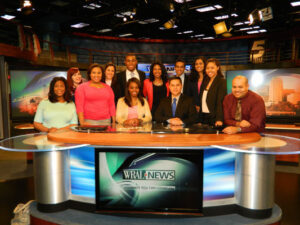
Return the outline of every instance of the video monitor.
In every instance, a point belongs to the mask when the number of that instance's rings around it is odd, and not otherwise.
[[[14,70],[10,70],[11,83],[11,105],[12,121],[32,121],[40,101],[47,98],[49,89],[50,81],[55,77],[67,77],[67,72],[63,71],[36,71]]]
[[[146,73],[147,78],[150,74],[150,68],[151,64],[143,63],[139,63],[138,66],[138,70],[140,70]],[[167,71],[168,77],[170,77],[174,75],[175,75],[175,71],[174,66],[176,65],[172,64],[164,64],[165,67]],[[191,65],[186,65],[185,68],[185,74],[190,75],[192,67]]]
[[[230,93],[232,88],[232,79],[238,75],[242,75],[247,77],[249,82],[249,89],[255,92],[261,96],[264,100],[266,108],[267,122],[274,123],[300,123],[300,68],[289,68],[287,69],[269,69],[251,70],[247,70],[227,71],[226,75],[228,92]]]
[[[161,153],[141,152],[141,150],[134,152],[112,152],[112,149],[98,149],[95,156],[96,164],[96,200],[97,210],[120,211],[140,211],[152,213],[154,212],[195,213],[202,213],[203,188],[203,152],[189,152],[186,149],[175,153]]]

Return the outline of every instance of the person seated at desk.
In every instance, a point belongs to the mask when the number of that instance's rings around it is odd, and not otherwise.
[[[158,122],[167,122],[171,125],[176,125],[191,124],[196,122],[197,118],[197,114],[196,109],[193,103],[193,99],[191,97],[181,94],[182,88],[182,82],[180,77],[171,77],[169,81],[170,96],[166,98],[162,99],[155,113],[155,120]]]
[[[54,132],[60,129],[68,129],[69,127],[77,125],[77,117],[75,104],[71,100],[71,94],[68,88],[67,81],[64,77],[55,77],[51,81],[47,100],[42,100],[39,105],[36,112],[34,119],[34,127],[38,130],[44,132]]]
[[[119,124],[123,124],[125,126],[139,126],[152,120],[152,118],[149,106],[147,100],[141,96],[141,86],[140,81],[136,78],[132,78],[128,80],[126,87],[126,92],[125,97],[123,97],[118,100],[116,114],[116,120]]]
[[[224,118],[224,122],[228,127],[222,130],[225,133],[230,134],[234,134],[240,132],[263,132],[265,127],[266,114],[264,101],[263,101],[262,97],[251,91],[249,89],[248,79],[243,76],[238,76],[233,79],[232,84],[232,93],[226,96],[225,97],[223,103]]]

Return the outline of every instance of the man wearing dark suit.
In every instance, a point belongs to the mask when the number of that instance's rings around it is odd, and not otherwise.
[[[136,67],[138,62],[135,55],[133,54],[127,54],[125,58],[124,64],[126,65],[126,70],[121,72],[117,74],[117,80],[120,86],[122,98],[125,94],[126,84],[129,79],[134,77],[140,80],[141,86],[140,94],[141,93],[143,93],[143,85],[145,78],[145,73],[142,71],[137,70]]]
[[[185,62],[183,60],[179,59],[177,59],[175,63],[175,68],[174,66],[175,71],[175,75],[176,77],[180,77],[182,82],[182,86],[183,86],[181,93],[185,94],[186,95],[187,95],[188,89],[188,77],[185,73],[184,75],[185,67]]]
[[[196,122],[197,118],[197,113],[193,103],[193,99],[191,97],[181,94],[182,86],[182,80],[178,77],[175,76],[169,79],[169,88],[171,93],[169,97],[162,99],[155,113],[155,120],[158,122],[167,122],[171,125],[176,125],[191,124]]]

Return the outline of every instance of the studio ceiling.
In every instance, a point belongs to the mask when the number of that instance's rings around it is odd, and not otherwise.
[[[290,0],[250,0],[252,1],[234,0],[220,1],[214,0],[200,0],[184,1],[180,3],[170,0],[100,0],[96,1],[90,0],[31,0],[34,11],[17,11],[21,6],[21,0],[1,0],[0,7],[0,12],[1,16],[6,14],[16,16],[12,21],[18,22],[31,27],[38,33],[47,32],[47,29],[54,29],[58,32],[68,33],[72,33],[76,32],[117,37],[125,37],[147,39],[188,39],[223,38],[222,34],[217,36],[212,26],[224,20],[232,36],[238,36],[249,35],[249,31],[253,33],[267,33],[294,29],[299,26],[300,16],[300,6],[293,7]],[[252,25],[245,24],[250,13],[257,9],[260,10],[271,6],[273,18],[262,22],[258,22]],[[172,19],[175,25],[170,29],[165,29],[163,24]],[[206,7],[215,7],[214,11],[200,12],[196,10]],[[82,28],[75,28],[70,26],[79,23],[88,24]],[[171,13],[172,3],[175,10]],[[216,19],[221,16],[222,19]],[[133,17],[130,18],[131,13]]]

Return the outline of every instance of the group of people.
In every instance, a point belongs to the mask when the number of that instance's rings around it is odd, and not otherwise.
[[[227,95],[226,81],[221,71],[221,66],[218,60],[213,58],[207,60],[203,57],[197,57],[193,65],[191,75],[185,75],[185,62],[180,59],[175,62],[175,75],[168,79],[167,73],[163,64],[159,62],[152,63],[150,67],[150,75],[147,80],[144,72],[137,70],[137,57],[133,54],[128,54],[125,59],[126,70],[116,74],[116,66],[112,63],[108,63],[104,69],[98,64],[91,64],[87,71],[88,81],[84,82],[78,68],[69,68],[66,79],[58,76],[51,81],[47,100],[43,100],[38,107],[34,120],[34,125],[38,130],[46,132],[53,132],[59,129],[66,129],[78,123],[82,125],[108,125],[118,123],[127,126],[139,126],[145,123],[153,121],[167,123],[174,126],[187,125],[198,123],[219,127],[224,127],[223,132],[229,134],[241,132],[260,132],[264,130],[266,116],[264,102],[260,96],[249,90],[248,79],[243,76],[238,76],[233,79],[232,86],[232,94]]]

